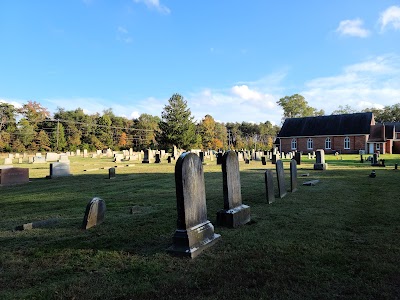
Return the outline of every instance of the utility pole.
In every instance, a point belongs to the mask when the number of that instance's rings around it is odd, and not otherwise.
[[[57,136],[56,145],[56,149],[58,152],[59,138],[59,119],[57,119]]]

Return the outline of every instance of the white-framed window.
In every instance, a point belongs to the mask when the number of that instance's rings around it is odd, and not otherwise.
[[[380,150],[380,143],[377,143],[376,145],[376,149],[377,151]]]
[[[350,138],[349,137],[345,137],[344,142],[344,149],[350,149]]]
[[[331,141],[330,137],[327,137],[325,141],[325,149],[331,149]]]
[[[293,138],[291,141],[291,148],[292,150],[296,150],[297,148],[297,139]]]
[[[307,149],[313,149],[313,140],[310,138],[308,138],[307,143]]]

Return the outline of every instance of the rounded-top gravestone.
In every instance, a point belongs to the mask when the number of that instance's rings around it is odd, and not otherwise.
[[[214,226],[207,219],[206,197],[205,190],[204,176],[202,163],[199,157],[193,153],[183,153],[179,158],[175,166],[175,175],[177,206],[177,229],[173,237],[173,245],[167,251],[172,255],[194,258],[204,250],[215,243],[219,239],[220,235],[214,233]]]

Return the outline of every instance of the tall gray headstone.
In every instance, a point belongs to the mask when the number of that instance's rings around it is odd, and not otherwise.
[[[291,188],[291,192],[293,192],[297,191],[297,164],[296,160],[292,159],[290,162],[290,170]]]
[[[101,198],[95,197],[87,204],[84,217],[82,228],[84,229],[88,229],[92,227],[96,226],[102,223],[104,220],[106,208],[105,203]]]
[[[276,170],[278,183],[278,187],[279,197],[282,198],[287,194],[284,171],[283,164],[281,160],[278,160],[276,163]]]
[[[266,190],[267,200],[269,204],[273,203],[275,200],[275,195],[273,178],[273,174],[272,170],[266,170],[265,175],[265,182]]]
[[[318,149],[316,152],[316,163],[314,165],[314,170],[326,170],[327,168],[327,163],[325,163],[325,154],[323,149]]]
[[[250,221],[250,207],[246,205],[242,204],[241,187],[239,165],[238,159],[236,153],[233,151],[227,151],[223,156],[222,163],[223,183],[223,187],[224,209],[217,212],[217,224],[228,227],[234,228],[247,223]]]
[[[200,158],[196,154],[187,152],[180,155],[175,166],[175,176],[177,203],[177,229],[173,237],[173,245],[167,251],[173,255],[185,257],[194,258],[204,250],[215,243],[221,236],[214,233],[214,226],[207,219],[207,215],[205,186],[203,168]]]

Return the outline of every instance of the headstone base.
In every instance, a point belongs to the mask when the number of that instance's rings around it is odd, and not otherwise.
[[[217,223],[218,225],[227,227],[231,228],[235,228],[239,226],[243,225],[249,222],[250,220],[250,207],[246,205],[243,204],[239,206],[232,209],[226,210],[221,210],[217,212]]]
[[[327,163],[315,163],[314,166],[314,170],[327,170],[328,168],[328,167]]]
[[[205,222],[200,224],[186,230],[181,230],[177,229],[173,237],[173,245],[167,249],[167,252],[172,255],[182,257],[194,258],[198,255],[204,250],[216,243],[220,237],[220,235],[214,233],[214,227],[210,221]]]
[[[149,160],[143,160],[142,163],[150,163]]]

